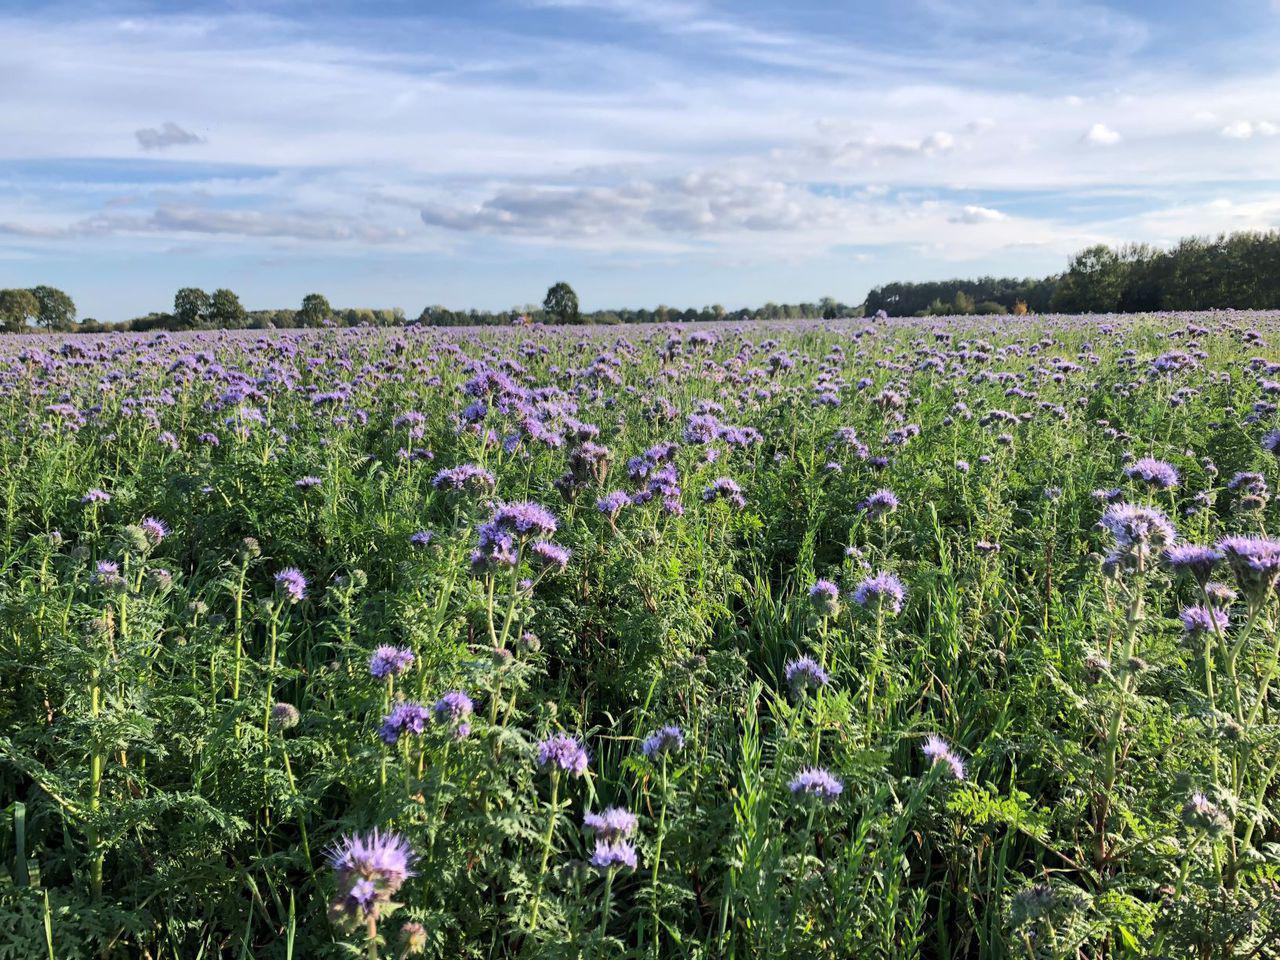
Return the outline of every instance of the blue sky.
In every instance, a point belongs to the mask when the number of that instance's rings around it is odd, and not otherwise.
[[[835,297],[855,303],[877,282],[985,273],[1038,274],[1059,270],[1070,253],[1093,241],[1168,243],[1185,234],[1280,226],[1280,0],[1079,3],[1066,0],[789,0],[537,0],[136,3],[0,0],[0,287],[56,284],[72,293],[83,314],[113,321],[169,305],[177,286],[233,287],[249,307],[290,306],[315,289],[339,305],[502,308],[537,301],[552,281],[569,279],[587,307],[725,304],[729,306]]]

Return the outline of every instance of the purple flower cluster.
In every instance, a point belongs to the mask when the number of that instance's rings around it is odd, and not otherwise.
[[[415,656],[412,650],[406,647],[402,648],[391,645],[380,645],[373,652],[369,661],[369,671],[374,678],[381,679],[402,674],[411,668],[415,660]]]
[[[879,572],[860,582],[854,590],[853,599],[856,604],[865,608],[874,608],[896,614],[900,613],[906,596],[906,588],[896,576],[888,572]]]
[[[575,736],[564,734],[557,734],[538,743],[538,764],[545,768],[550,768],[554,771],[561,771],[580,777],[586,773],[589,761],[586,750]]]

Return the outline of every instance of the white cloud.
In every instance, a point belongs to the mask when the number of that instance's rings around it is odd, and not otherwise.
[[[975,205],[966,205],[955,215],[951,219],[952,223],[975,224],[997,222],[1007,220],[1007,215],[1000,211],[992,208]]]
[[[1231,139],[1250,139],[1254,137],[1269,137],[1280,133],[1280,127],[1268,121],[1259,121],[1239,120],[1226,125],[1220,132],[1222,136]]]
[[[1082,136],[1082,141],[1091,145],[1106,146],[1114,145],[1122,139],[1120,134],[1101,122],[1095,124]]]

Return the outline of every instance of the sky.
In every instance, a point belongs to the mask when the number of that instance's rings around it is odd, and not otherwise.
[[[213,1],[0,0],[0,287],[54,284],[74,296],[82,315],[113,321],[169,307],[179,286],[232,287],[250,309],[295,306],[307,292],[322,292],[337,306],[503,309],[539,301],[551,282],[570,281],[586,308],[764,304],[834,297],[855,304],[877,283],[985,274],[1040,275],[1060,271],[1072,253],[1093,242],[1169,244],[1184,235],[1280,227],[1280,0],[1073,2],[1069,0],[448,0]]]

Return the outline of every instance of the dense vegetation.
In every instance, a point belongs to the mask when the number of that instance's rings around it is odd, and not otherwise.
[[[613,330],[381,330],[12,338],[0,344],[0,455],[4,488],[0,591],[0,958],[382,957],[1253,957],[1275,950],[1280,931],[1278,658],[1276,457],[1280,314],[1215,314],[1161,318],[950,319]]]
[[[893,316],[908,316],[1026,312],[1093,313],[1124,313],[1232,308],[1280,310],[1280,232],[1245,233],[1208,238],[1189,237],[1167,251],[1138,243],[1114,249],[1103,245],[1092,246],[1073,257],[1065,273],[1042,279],[985,278],[889,284],[870,290],[863,308],[867,316],[882,311]]]

